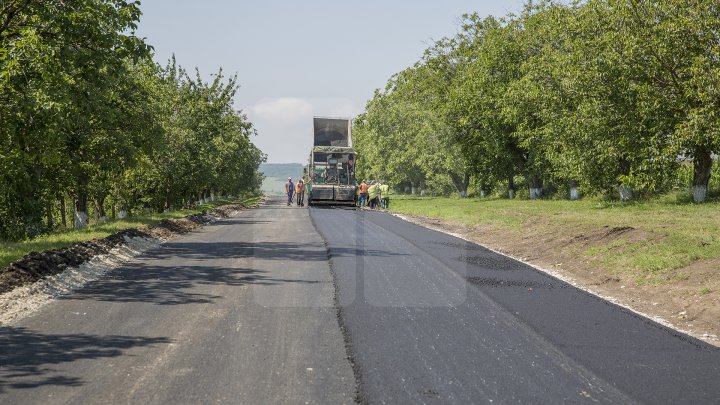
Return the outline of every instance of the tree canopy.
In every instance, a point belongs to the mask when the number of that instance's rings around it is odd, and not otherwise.
[[[236,77],[226,78],[220,70],[210,82],[204,82],[199,74],[189,75],[172,60],[165,68],[152,62],[152,48],[134,33],[141,14],[139,2],[115,0],[13,0],[0,3],[0,166],[0,239],[20,239],[52,230],[54,216],[65,218],[65,198],[73,202],[76,227],[83,227],[88,222],[89,202],[97,219],[104,217],[106,208],[125,210],[144,209],[162,210],[189,203],[212,193],[230,194],[257,189],[260,179],[257,169],[264,156],[251,142],[254,129],[245,116],[233,109],[233,98],[238,87]]]
[[[619,189],[653,192],[668,189],[685,159],[693,162],[694,199],[699,202],[705,199],[714,155],[718,153],[718,90],[720,86],[720,6],[713,0],[587,0],[567,5],[551,1],[529,2],[521,14],[498,18],[467,14],[457,35],[433,43],[415,65],[393,76],[384,90],[377,92],[356,122],[355,140],[362,155],[360,170],[370,177],[391,176],[394,182],[444,181],[437,176],[446,176],[463,196],[469,183],[457,176],[469,176],[482,191],[505,184],[513,195],[517,181],[529,187],[531,197],[540,195],[543,189],[581,186],[585,193],[607,193]]]

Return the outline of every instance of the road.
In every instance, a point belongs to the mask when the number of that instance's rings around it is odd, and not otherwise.
[[[224,220],[165,244],[70,296],[48,305],[33,316],[0,330],[0,404],[183,404],[238,403],[335,404],[352,403],[355,396],[355,380],[346,352],[333,301],[334,291],[323,240],[313,230],[307,211],[292,210],[276,203],[244,212],[238,217]]]
[[[310,216],[327,242],[336,279],[342,323],[359,378],[361,396],[370,403],[518,403],[701,404],[720,403],[720,350],[690,337],[681,334],[541,273],[533,268],[457,238],[426,229],[387,214],[363,211],[313,209]]]
[[[25,404],[125,403],[140,404],[189,403],[299,403],[342,404],[359,400],[369,403],[720,403],[720,351],[579,290],[517,262],[460,239],[413,225],[387,214],[355,210],[287,207],[278,199],[162,245],[73,294],[49,304],[30,317],[0,329],[0,403]]]

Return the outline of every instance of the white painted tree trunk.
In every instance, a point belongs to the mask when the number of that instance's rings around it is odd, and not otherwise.
[[[530,199],[537,199],[541,197],[542,193],[542,188],[531,188],[529,189]]]
[[[573,200],[579,200],[580,196],[579,192],[577,188],[578,187],[571,187],[570,190],[570,199]]]
[[[85,228],[88,224],[88,217],[87,212],[79,211],[75,213],[74,223],[75,229],[81,229]]]
[[[481,189],[480,192],[480,196],[481,198],[485,198],[486,196],[486,195],[485,191]]]
[[[633,190],[630,188],[625,186],[622,186],[618,187],[619,194],[622,201],[628,201],[632,199],[633,197]]]
[[[460,190],[459,194],[461,198],[466,198],[467,196],[467,191],[465,190],[461,191]]]
[[[510,189],[509,191],[508,189],[508,195],[509,199],[514,199],[515,195],[515,190]]]
[[[420,195],[424,197],[425,195],[426,197],[426,188],[425,190],[424,188],[420,190]]]
[[[410,187],[405,186],[407,187],[404,188],[404,192],[407,193],[411,192],[410,191]]]
[[[120,209],[118,213],[118,218],[121,219],[125,219],[128,217],[128,213],[127,210],[123,209]]]
[[[696,203],[703,203],[705,200],[707,196],[707,187],[705,186],[697,186],[697,185],[693,187],[693,201]]]
[[[415,186],[412,186],[411,189],[411,194],[414,195],[417,193],[417,190]]]

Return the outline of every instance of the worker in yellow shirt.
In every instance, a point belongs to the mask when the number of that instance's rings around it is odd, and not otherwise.
[[[368,193],[370,204],[370,209],[374,209],[378,206],[380,190],[378,184],[374,181],[372,181],[370,186],[368,189]]]
[[[380,188],[381,208],[384,209],[389,209],[390,193],[390,186],[384,182],[381,182]]]

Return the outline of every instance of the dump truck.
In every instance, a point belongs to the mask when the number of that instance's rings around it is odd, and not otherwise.
[[[308,182],[308,205],[342,205],[355,206],[356,186],[355,170],[357,159],[357,153],[352,147],[351,120],[346,118],[314,117],[314,141],[313,146],[306,169],[306,174]]]

